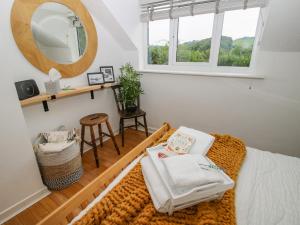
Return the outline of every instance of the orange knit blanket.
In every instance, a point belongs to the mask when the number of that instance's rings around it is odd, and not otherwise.
[[[90,225],[94,224],[109,225],[114,224],[118,225],[133,224],[140,225],[149,224],[162,225],[166,224],[171,225],[175,224],[198,225],[207,225],[212,224],[232,225],[236,224],[235,209],[235,200],[234,189],[227,191],[222,199],[209,202],[201,203],[195,206],[182,210],[176,212],[171,216],[157,212],[153,205],[145,184],[141,170],[141,165],[137,164],[121,181],[121,182],[117,185],[81,219],[74,224],[79,225]],[[244,143],[236,138],[226,135],[213,135],[217,138],[208,153],[209,158],[225,171],[235,182],[246,153]],[[164,141],[175,131],[170,131],[159,141]]]

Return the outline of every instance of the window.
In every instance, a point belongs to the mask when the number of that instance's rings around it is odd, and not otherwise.
[[[78,46],[79,56],[82,56],[84,54],[86,47],[87,42],[86,37],[86,35],[84,27],[81,25],[80,27],[76,27],[77,35]]]
[[[229,67],[250,68],[257,31],[257,26],[259,18],[260,8],[250,8],[252,9],[227,11],[223,13],[215,14],[212,13],[193,16],[181,17],[176,19],[156,20],[148,23],[148,45],[147,64],[166,65],[175,67],[178,66],[204,66],[212,68],[220,67],[222,70]]]
[[[158,64],[162,65],[164,64],[168,64],[169,54],[169,34],[170,20],[168,19],[166,20],[161,20],[153,21],[149,22],[148,33],[148,64]]]
[[[221,40],[219,54],[218,62],[218,66],[230,66],[249,67],[251,60],[253,47],[255,39],[256,29],[258,19],[259,15],[259,8],[253,8],[255,9],[239,10],[225,12],[224,18],[222,35]]]
[[[176,59],[177,62],[208,62],[210,57],[211,41],[213,27],[214,15],[212,14],[207,14],[205,15],[200,15],[180,18],[178,24],[178,35]]]

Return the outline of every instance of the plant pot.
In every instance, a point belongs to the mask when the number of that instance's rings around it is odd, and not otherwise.
[[[137,108],[137,106],[135,105],[129,105],[127,106],[126,107],[126,112],[128,113],[132,113],[136,112]]]

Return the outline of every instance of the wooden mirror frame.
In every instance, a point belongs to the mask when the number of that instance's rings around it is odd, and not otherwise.
[[[97,32],[92,18],[87,10],[80,0],[15,0],[13,6],[11,14],[11,26],[13,35],[18,47],[27,60],[38,69],[47,74],[51,68],[56,68],[62,75],[62,77],[67,78],[73,77],[81,74],[87,70],[95,58],[97,51],[98,45]],[[85,29],[87,36],[87,46],[84,54],[77,62],[70,64],[60,64],[49,59],[40,51],[36,44],[32,33],[31,24],[32,17],[37,8],[42,4],[48,2],[52,2],[62,4],[71,9],[80,19]]]

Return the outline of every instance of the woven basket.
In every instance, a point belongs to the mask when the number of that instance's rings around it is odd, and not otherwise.
[[[78,142],[74,141],[74,144],[64,149],[60,152],[56,153],[43,153],[38,147],[38,143],[34,147],[36,156],[44,184],[51,190],[60,190],[65,188],[79,180],[83,173],[82,163],[81,158],[79,144]],[[38,142],[43,144],[43,140],[41,137]]]

